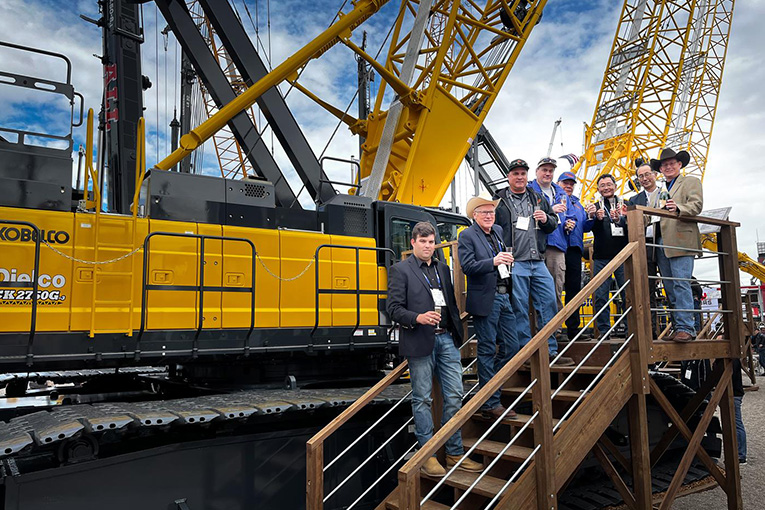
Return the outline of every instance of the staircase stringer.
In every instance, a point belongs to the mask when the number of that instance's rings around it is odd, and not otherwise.
[[[632,378],[629,355],[625,353],[620,357],[588,396],[554,436],[553,454],[555,462],[555,490],[560,491],[567,480],[592,449],[607,428],[633,396]],[[538,509],[535,470],[532,464],[500,501],[496,508],[509,510]]]

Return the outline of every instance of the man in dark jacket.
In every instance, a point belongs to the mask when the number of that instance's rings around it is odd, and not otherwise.
[[[514,262],[512,278],[513,282],[512,302],[518,328],[519,345],[523,348],[531,339],[529,316],[529,298],[533,300],[534,307],[540,316],[540,328],[544,327],[557,312],[553,279],[544,262],[547,235],[555,230],[558,220],[556,215],[547,201],[527,185],[528,164],[524,160],[516,159],[510,163],[508,178],[509,187],[499,191],[494,198],[500,198],[500,203],[496,210],[496,223],[502,227],[505,244],[513,250]],[[558,355],[558,346],[555,336],[551,335],[547,342],[551,359]],[[556,363],[561,366],[573,364],[573,359],[560,357]]]
[[[616,186],[614,178],[609,174],[605,174],[598,177],[597,184],[601,199],[597,204],[589,204],[586,210],[589,218],[585,226],[585,231],[592,231],[594,238],[593,263],[595,276],[602,271],[605,267],[627,244],[628,240],[626,222],[626,218],[622,213],[619,199],[615,194]],[[595,290],[593,298],[593,313],[597,313],[608,303],[611,280],[610,276],[600,287]],[[610,304],[596,317],[596,323],[600,336],[604,335],[611,327]],[[617,268],[613,274],[616,278],[617,288],[621,288],[625,283],[623,264]],[[622,290],[622,301],[626,295]]]
[[[399,353],[408,360],[412,389],[412,405],[416,437],[421,448],[433,435],[434,428],[431,410],[433,377],[437,375],[443,398],[442,423],[446,423],[461,407],[463,387],[461,359],[459,349],[462,339],[462,329],[449,268],[432,257],[435,250],[435,229],[430,223],[420,222],[413,227],[411,243],[414,255],[393,265],[389,273],[387,308],[390,318],[401,326],[399,337]],[[445,444],[448,467],[455,466],[464,452],[461,435],[458,430]],[[425,463],[422,471],[431,476],[444,476],[445,470],[434,456]],[[482,465],[467,458],[459,465],[462,470],[477,472],[482,470]]]
[[[563,229],[567,247],[565,255],[565,281],[564,286],[567,304],[581,289],[582,258],[583,250],[583,234],[587,215],[578,197],[573,194],[576,183],[576,176],[571,172],[566,171],[559,176],[558,183],[568,196],[567,207]],[[579,308],[566,320],[567,337],[572,340],[580,331],[580,319]]]
[[[639,164],[636,174],[643,190],[629,201],[629,205],[635,205],[656,208],[660,208],[659,199],[661,191],[657,184],[657,174],[649,163]],[[657,248],[653,246],[646,246],[647,268],[649,279],[649,290],[650,308],[658,308],[656,293],[658,281],[654,278],[658,275]],[[656,244],[658,232],[659,216],[650,216],[646,222],[645,240],[649,244]],[[652,331],[658,338],[657,319],[657,312],[651,312]]]
[[[467,278],[467,290],[466,311],[473,316],[473,323],[477,339],[477,351],[479,383],[482,388],[519,350],[516,332],[516,322],[509,296],[511,288],[510,267],[514,260],[502,240],[503,229],[494,223],[495,209],[500,200],[493,201],[478,196],[470,199],[466,207],[466,214],[474,220],[474,224],[460,233],[458,245],[459,262]],[[481,410],[489,419],[503,416],[515,417],[516,413],[512,410],[506,413],[500,401],[501,392],[499,390],[486,401]]]

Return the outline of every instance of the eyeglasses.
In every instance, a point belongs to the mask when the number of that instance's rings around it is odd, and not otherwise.
[[[478,211],[474,211],[476,214],[484,216],[490,216],[495,215],[495,211],[493,210],[488,211],[482,210]]]
[[[646,173],[644,174],[638,175],[638,179],[641,180],[646,179],[653,175],[653,173]]]

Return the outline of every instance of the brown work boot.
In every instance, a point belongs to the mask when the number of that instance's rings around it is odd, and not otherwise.
[[[560,356],[555,363],[556,366],[574,366],[575,364],[574,360],[572,358],[564,356]],[[558,355],[550,355],[550,356],[553,360]]]
[[[495,420],[500,418],[504,412],[505,412],[506,408],[500,404],[500,405],[494,408],[490,409],[485,409],[481,411],[483,416],[488,419],[492,419]],[[517,413],[511,409],[505,416],[505,418],[517,418]]]
[[[695,339],[695,335],[693,335],[685,331],[678,331],[671,339],[672,341],[681,343],[685,343],[693,341]]]
[[[432,477],[443,477],[446,473],[445,469],[438,461],[436,457],[430,457],[421,468],[421,471],[425,474]]]
[[[460,470],[477,473],[483,471],[484,467],[481,463],[476,462],[467,457],[466,456],[457,469]],[[446,458],[447,469],[451,469],[459,461],[462,456],[456,455],[447,455]]]

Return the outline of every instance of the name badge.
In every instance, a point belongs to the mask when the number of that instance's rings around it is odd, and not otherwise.
[[[611,224],[611,235],[614,236],[624,236],[624,231],[623,227],[618,226],[612,223]]]
[[[431,289],[432,297],[433,297],[434,305],[437,306],[443,307],[447,306],[446,303],[443,293],[441,289]]]
[[[645,238],[653,238],[654,236],[654,225],[652,224],[646,228]]]
[[[525,216],[519,216],[517,219],[516,228],[520,230],[528,230],[529,226],[530,218]]]

